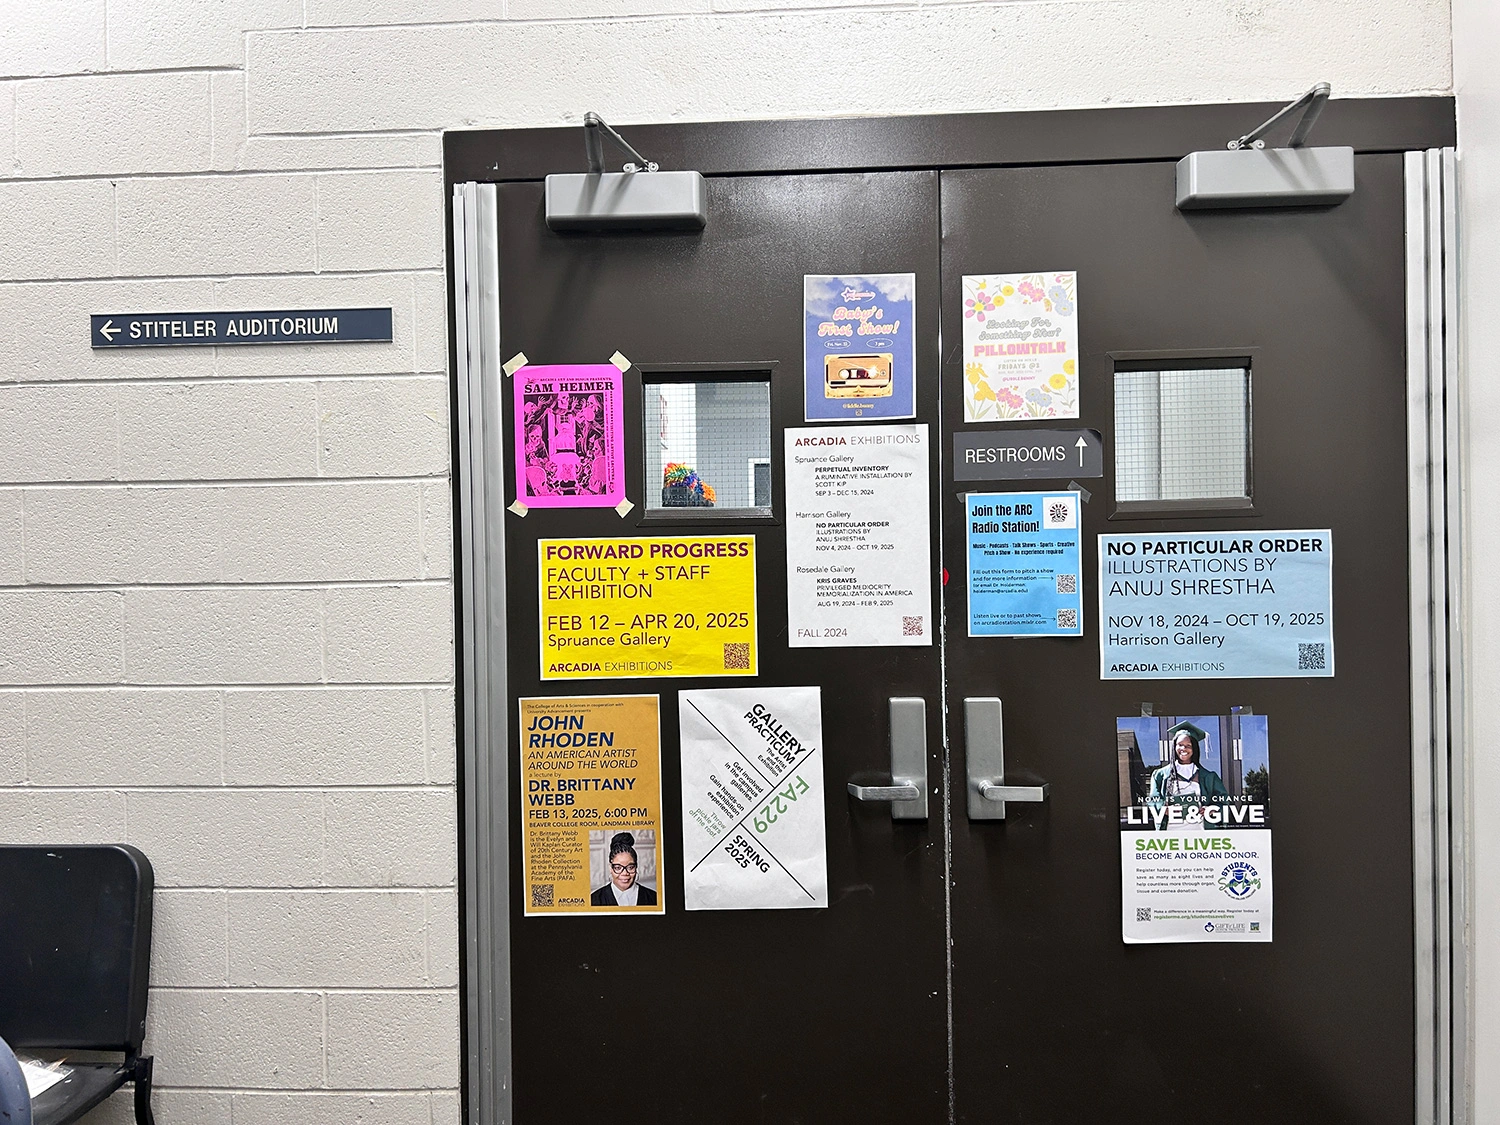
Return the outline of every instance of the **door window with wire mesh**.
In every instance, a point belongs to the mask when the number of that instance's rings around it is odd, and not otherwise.
[[[1169,510],[1177,508],[1247,507],[1250,502],[1250,369],[1242,360],[1232,365],[1115,370],[1115,499],[1123,510]]]
[[[771,515],[771,456],[770,385],[767,379],[707,378],[643,381],[644,396],[646,511],[686,515]]]

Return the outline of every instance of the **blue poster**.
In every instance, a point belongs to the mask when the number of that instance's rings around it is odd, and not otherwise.
[[[1176,679],[1334,676],[1333,618],[1331,593],[1332,541],[1329,530],[1294,530],[1105,535],[1099,536],[1100,654],[1102,679]]]
[[[805,420],[810,421],[845,421],[871,419],[906,419],[915,418],[915,274],[804,275],[804,360]]]
[[[1077,492],[970,493],[966,498],[966,524],[968,567],[968,635],[973,637],[1074,636],[1082,635],[1082,605],[1079,496]]]

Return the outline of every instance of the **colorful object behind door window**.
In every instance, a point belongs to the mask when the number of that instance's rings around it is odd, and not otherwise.
[[[712,507],[716,500],[716,492],[711,485],[706,484],[693,468],[681,463],[672,462],[665,465],[662,496],[664,507]]]
[[[625,499],[625,485],[621,371],[608,363],[593,365],[526,366],[515,372],[515,437],[517,498],[528,507],[614,507]]]

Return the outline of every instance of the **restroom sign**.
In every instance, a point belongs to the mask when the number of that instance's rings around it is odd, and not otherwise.
[[[90,345],[95,349],[149,347],[218,346],[392,341],[392,311],[391,307],[233,312],[95,314],[91,316]]]
[[[1104,472],[1103,439],[1098,429],[1040,429],[965,431],[954,433],[954,480],[981,481],[1023,479],[1060,479],[1102,477]]]

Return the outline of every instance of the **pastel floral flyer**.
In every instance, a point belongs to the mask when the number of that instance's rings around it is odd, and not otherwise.
[[[1076,272],[974,275],[962,277],[965,423],[1030,419],[1079,417],[1077,283]]]

